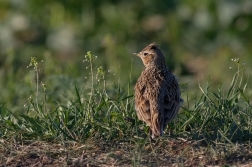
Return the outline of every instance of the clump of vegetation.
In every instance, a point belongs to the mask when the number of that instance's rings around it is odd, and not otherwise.
[[[0,105],[0,151],[2,155],[0,159],[1,165],[10,165],[23,163],[27,165],[33,160],[41,164],[90,165],[112,164],[133,166],[146,165],[167,165],[175,163],[190,166],[206,164],[220,164],[237,162],[242,164],[242,159],[250,159],[251,120],[252,108],[249,99],[246,94],[249,76],[246,70],[245,64],[241,64],[239,59],[233,59],[236,65],[234,75],[229,87],[225,88],[220,85],[217,90],[212,90],[210,83],[204,88],[199,84],[201,95],[192,99],[185,99],[185,102],[177,119],[170,123],[165,136],[159,139],[154,143],[150,143],[147,136],[147,127],[136,118],[130,84],[126,90],[122,90],[119,83],[108,82],[108,77],[115,77],[101,66],[95,66],[97,57],[90,52],[86,53],[84,62],[89,73],[84,83],[80,84],[76,81],[74,85],[74,94],[73,99],[65,96],[59,101],[52,102],[48,100],[48,93],[50,86],[40,80],[39,72],[43,66],[39,67],[39,61],[33,56],[30,64],[36,84],[33,95],[29,97],[24,111],[14,112],[3,104]],[[104,161],[96,158],[99,157],[105,159]],[[186,97],[186,90],[182,94]],[[21,163],[20,159],[25,159]]]
[[[250,102],[246,94],[248,87],[248,83],[249,75],[246,69],[245,63],[241,64],[239,58],[233,59],[232,60],[236,65],[236,71],[231,82],[229,88],[224,88],[221,84],[217,90],[211,90],[211,84],[207,84],[204,90],[199,83],[199,89],[203,95],[190,102],[188,99],[187,103],[183,106],[184,112],[180,116],[179,120],[173,123],[179,125],[177,126],[174,125],[177,130],[178,127],[178,134],[182,134],[185,132],[197,138],[201,138],[209,144],[213,144],[228,143],[232,144],[238,142],[250,141],[251,137],[251,119],[252,110]]]
[[[7,109],[2,104],[2,119],[10,131],[7,130],[1,135],[6,136],[13,130],[19,133],[15,133],[16,138],[29,138],[37,139],[38,135],[42,139],[52,139],[59,138],[63,140],[84,141],[91,137],[101,138],[107,140],[114,138],[122,138],[126,133],[128,126],[125,119],[126,116],[131,117],[133,112],[131,96],[128,95],[124,97],[120,92],[120,88],[118,85],[116,93],[110,96],[107,88],[109,85],[106,80],[107,73],[101,66],[97,68],[92,63],[98,58],[89,52],[88,51],[84,61],[88,63],[87,70],[90,70],[89,77],[86,78],[87,82],[82,85],[74,84],[75,93],[75,97],[73,100],[66,97],[60,102],[56,102],[56,108],[48,107],[47,97],[48,99],[47,90],[47,85],[41,82],[39,78],[39,63],[35,57],[31,57],[31,62],[28,67],[32,67],[34,73],[36,83],[34,95],[31,95],[28,99],[29,103],[26,106],[26,110],[22,113],[18,112],[14,113]]]

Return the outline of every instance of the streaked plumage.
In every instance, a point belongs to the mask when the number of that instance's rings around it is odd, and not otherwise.
[[[182,100],[180,97],[180,89],[177,81],[175,77],[166,65],[164,56],[161,51],[156,44],[157,43],[152,43],[146,47],[140,52],[136,55],[141,58],[145,67],[135,86],[135,107],[137,114],[138,118],[146,123],[150,128],[151,138],[153,139],[163,135],[163,132],[169,122],[174,119],[178,112],[180,107],[180,103]]]

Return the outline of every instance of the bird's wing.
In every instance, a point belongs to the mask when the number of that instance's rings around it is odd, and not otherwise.
[[[138,82],[135,87],[135,108],[137,112],[137,115],[139,119],[146,122],[148,126],[151,126],[151,118],[150,107],[150,103],[148,99],[143,95],[145,95],[146,87],[140,84],[140,82]]]
[[[168,123],[169,122],[174,119],[178,112],[180,107],[180,91],[179,86],[174,76],[169,79],[169,81],[166,86],[167,90],[165,91],[166,93],[164,97],[164,129]]]

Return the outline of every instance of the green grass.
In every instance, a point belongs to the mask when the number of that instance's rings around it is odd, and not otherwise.
[[[147,128],[144,123],[137,119],[134,109],[134,104],[130,80],[127,88],[122,88],[119,81],[109,83],[108,77],[113,77],[111,72],[95,66],[96,57],[89,51],[84,59],[90,74],[82,84],[76,80],[73,85],[72,97],[62,94],[49,94],[53,96],[59,96],[58,101],[51,101],[48,92],[52,91],[46,83],[41,82],[39,73],[40,67],[37,58],[31,58],[30,68],[34,74],[35,82],[35,88],[32,96],[28,98],[28,102],[24,107],[20,107],[20,112],[14,112],[4,104],[0,104],[0,151],[2,155],[0,159],[0,165],[16,165],[20,163],[19,158],[29,165],[31,159],[46,158],[39,162],[45,165],[89,165],[98,166],[104,164],[110,165],[143,166],[141,165],[154,166],[176,164],[180,166],[198,166],[208,164],[216,164],[221,165],[225,164],[242,163],[252,157],[250,141],[251,137],[251,120],[252,108],[246,92],[249,88],[249,76],[245,65],[239,63],[239,59],[233,60],[236,70],[229,87],[219,86],[217,90],[211,90],[211,84],[207,84],[204,89],[199,82],[199,96],[192,99],[187,98],[186,86],[183,86],[184,103],[176,120],[170,123],[165,135],[154,143],[149,143]],[[97,161],[97,157],[102,158]]]
[[[250,119],[252,115],[251,105],[247,96],[246,95],[248,84],[248,75],[245,66],[240,65],[239,59],[235,60],[235,62],[237,65],[237,71],[234,75],[231,83],[229,88],[224,88],[220,85],[217,90],[211,90],[211,84],[206,85],[204,90],[199,83],[199,90],[201,91],[202,95],[194,101],[192,106],[189,102],[183,106],[184,112],[180,116],[178,122],[175,122],[177,126],[175,128],[181,130],[182,127],[185,131],[182,130],[181,133],[187,132],[191,135],[195,137],[204,139],[208,143],[227,143],[250,141],[251,135],[251,123],[252,123]]]

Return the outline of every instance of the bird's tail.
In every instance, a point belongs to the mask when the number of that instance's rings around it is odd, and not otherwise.
[[[151,138],[154,139],[160,136],[163,136],[163,121],[164,123],[162,116],[158,113],[156,113],[152,115],[151,122]]]

